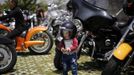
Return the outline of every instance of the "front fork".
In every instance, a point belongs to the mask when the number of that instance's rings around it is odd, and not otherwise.
[[[112,50],[112,53],[108,58],[109,61],[113,55],[113,53],[124,41],[126,37],[130,31],[130,30],[133,31],[134,31],[133,28],[134,22],[134,18],[130,24],[122,37],[116,47]]]

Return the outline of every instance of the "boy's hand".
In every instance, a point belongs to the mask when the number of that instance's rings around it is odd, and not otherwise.
[[[71,52],[71,49],[69,48],[67,48],[66,51]]]
[[[66,50],[63,48],[61,48],[61,51],[64,52]]]

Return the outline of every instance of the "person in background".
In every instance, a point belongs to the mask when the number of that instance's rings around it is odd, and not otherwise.
[[[42,19],[43,21],[45,14],[44,16],[44,11],[39,4],[37,7],[36,13],[37,21],[38,26],[40,23],[41,25]]]
[[[15,20],[15,29],[14,29],[9,33],[5,36],[10,39],[14,39],[15,37],[20,35],[25,29],[25,24],[23,15],[21,10],[18,6],[18,0],[8,0],[8,4],[11,10],[7,15],[4,15],[0,17],[0,20],[4,20],[10,18],[14,18]]]

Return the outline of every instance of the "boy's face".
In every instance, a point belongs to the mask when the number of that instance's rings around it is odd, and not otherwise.
[[[69,31],[63,31],[63,35],[65,39],[69,39]]]

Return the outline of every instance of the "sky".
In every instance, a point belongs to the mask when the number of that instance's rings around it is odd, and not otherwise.
[[[2,3],[6,0],[0,0],[0,3]]]

